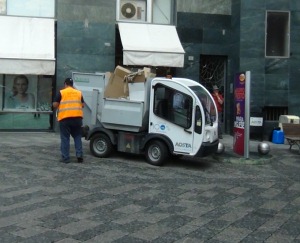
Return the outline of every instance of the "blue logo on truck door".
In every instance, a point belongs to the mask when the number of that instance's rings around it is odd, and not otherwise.
[[[166,132],[170,130],[167,126],[166,124],[159,123],[155,123],[153,127],[156,132],[166,133]]]

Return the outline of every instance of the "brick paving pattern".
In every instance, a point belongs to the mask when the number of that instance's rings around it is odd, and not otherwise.
[[[73,143],[71,144],[72,164],[59,163],[59,135],[54,133],[1,133],[0,154],[0,243],[24,242],[91,243],[95,242],[134,243],[152,242],[159,243],[240,242],[300,242],[300,156],[297,150],[288,151],[288,145],[275,145],[270,143],[271,151],[269,155],[263,157],[251,152],[255,159],[245,160],[237,158],[231,153],[232,137],[225,135],[223,142],[225,146],[225,154],[199,159],[182,158],[171,161],[162,167],[155,167],[147,164],[142,156],[135,156],[119,153],[114,154],[111,158],[99,159],[90,155],[88,142],[84,140],[85,161],[82,165],[75,162]]]

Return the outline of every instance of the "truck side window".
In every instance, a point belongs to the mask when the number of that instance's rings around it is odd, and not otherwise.
[[[177,90],[172,89],[162,85],[156,85],[154,93],[155,97],[154,102],[154,114],[162,118],[180,126],[184,128],[188,128],[191,127],[192,115],[192,104],[193,102],[191,97]]]

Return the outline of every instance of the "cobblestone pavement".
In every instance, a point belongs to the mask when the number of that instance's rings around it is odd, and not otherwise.
[[[247,160],[235,156],[232,152],[232,137],[227,135],[222,141],[225,146],[225,153],[197,160],[184,158],[171,161],[161,168],[147,164],[142,156],[134,156],[126,154],[117,154],[107,159],[97,159],[90,154],[88,141],[84,141],[85,161],[82,165],[75,162],[64,164],[59,162],[59,135],[54,133],[0,133],[0,243],[25,242],[50,242],[69,243],[84,242],[88,243],[97,242],[131,243],[138,242],[172,242],[176,243],[223,242],[300,242],[300,156],[296,148],[289,152],[288,145],[271,145],[270,155],[261,156],[256,153],[257,142],[251,142],[251,159]]]

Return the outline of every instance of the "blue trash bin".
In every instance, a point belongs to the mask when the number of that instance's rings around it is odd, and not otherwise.
[[[279,130],[273,130],[272,138],[272,142],[276,144],[284,144],[284,135],[283,131]]]

